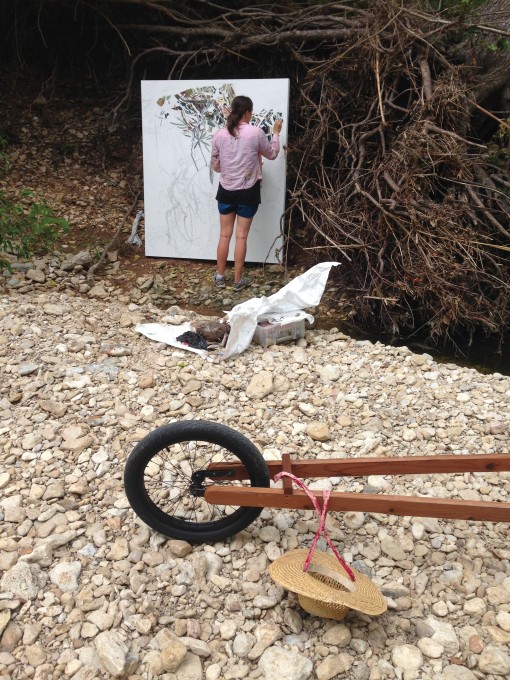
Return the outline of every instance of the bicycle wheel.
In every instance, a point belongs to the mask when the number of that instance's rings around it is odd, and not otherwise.
[[[262,508],[224,506],[207,504],[204,497],[205,486],[213,484],[269,487],[269,475],[266,463],[257,449],[245,436],[226,426],[205,421],[184,421],[163,426],[148,435],[138,443],[129,456],[125,466],[124,481],[126,495],[133,510],[150,527],[167,536],[192,542],[216,542],[238,533],[259,516]],[[230,480],[218,470],[218,463],[240,462],[244,465],[249,478],[245,480]],[[211,462],[217,464],[214,472],[206,471]]]

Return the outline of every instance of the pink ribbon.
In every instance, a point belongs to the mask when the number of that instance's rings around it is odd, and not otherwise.
[[[325,527],[328,506],[331,492],[327,490],[323,490],[323,498],[322,511],[316,497],[301,480],[291,473],[284,471],[277,473],[274,477],[274,482],[279,481],[282,477],[287,476],[303,490],[310,499],[319,517],[319,525],[303,567],[304,572],[308,570],[311,560],[314,551],[321,534],[324,534],[327,542],[337,559],[349,577],[351,581],[355,581],[355,575],[345,561],[338,552],[334,546]]]

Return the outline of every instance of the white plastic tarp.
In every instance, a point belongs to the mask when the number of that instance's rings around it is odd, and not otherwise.
[[[291,281],[274,294],[268,297],[253,298],[237,305],[230,311],[225,314],[231,327],[227,343],[222,355],[223,359],[239,354],[247,348],[252,340],[259,318],[271,314],[278,314],[291,316],[298,311],[318,305],[323,294],[331,268],[340,264],[336,262],[319,263]],[[306,318],[312,323],[314,317],[308,314]]]
[[[176,338],[187,331],[195,331],[189,322],[177,326],[167,325],[155,323],[139,324],[135,327],[136,331],[155,341],[164,343],[177,348],[193,352],[204,358],[208,358],[208,351],[203,349],[197,349],[183,344]]]

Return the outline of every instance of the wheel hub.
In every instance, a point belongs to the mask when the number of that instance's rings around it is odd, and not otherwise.
[[[211,479],[233,477],[235,473],[231,470],[220,470],[222,469],[210,470],[198,470],[192,473],[191,478],[191,483],[189,489],[191,495],[195,497],[204,497],[205,491],[205,487],[204,483],[205,479],[209,478]]]

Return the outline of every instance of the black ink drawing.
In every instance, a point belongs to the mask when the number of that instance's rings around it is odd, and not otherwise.
[[[158,117],[178,127],[183,135],[191,139],[191,157],[196,169],[199,170],[198,159],[201,157],[205,164],[209,164],[210,148],[213,134],[217,130],[225,126],[232,100],[236,95],[231,84],[226,83],[220,86],[205,86],[187,89],[177,94],[160,97],[156,102],[160,108]],[[262,129],[270,141],[275,120],[282,118],[282,113],[270,110],[253,111],[251,124]]]

